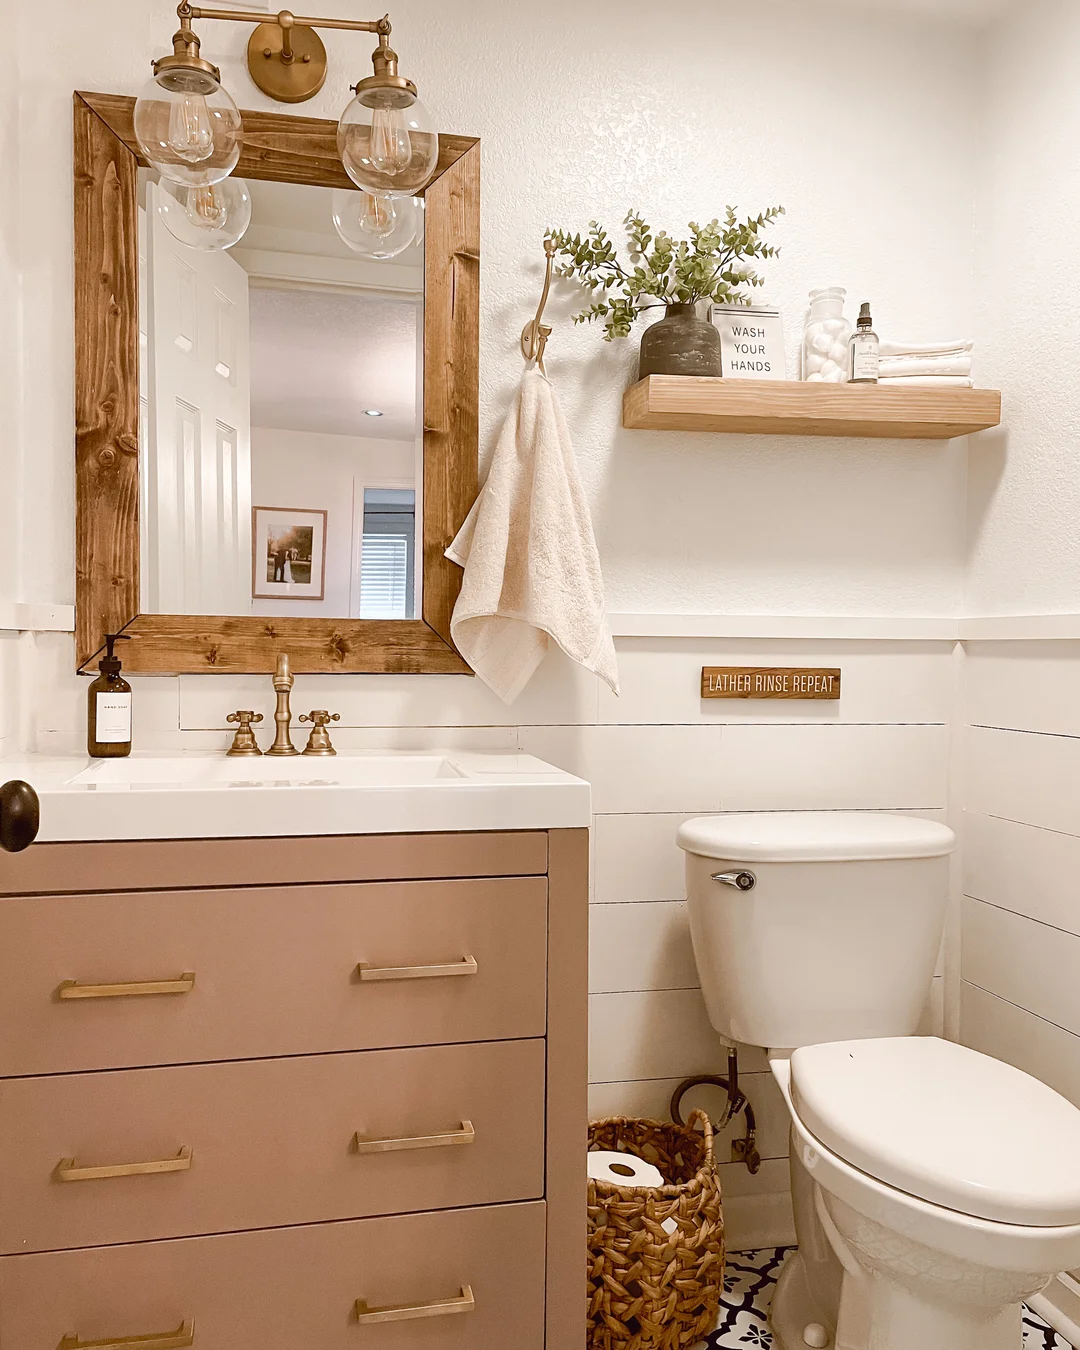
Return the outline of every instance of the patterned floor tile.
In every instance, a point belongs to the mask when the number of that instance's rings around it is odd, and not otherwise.
[[[709,1337],[706,1343],[708,1350],[769,1350],[773,1343],[768,1326],[768,1312],[774,1287],[784,1260],[790,1249],[778,1248],[728,1255],[719,1329]],[[1024,1350],[1073,1350],[1070,1346],[1029,1310],[1024,1310]]]

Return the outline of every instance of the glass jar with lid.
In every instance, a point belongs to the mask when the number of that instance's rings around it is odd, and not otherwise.
[[[849,381],[849,346],[853,329],[851,323],[844,317],[845,287],[831,287],[810,292],[810,311],[804,334],[802,354],[802,380],[812,382],[840,383]]]

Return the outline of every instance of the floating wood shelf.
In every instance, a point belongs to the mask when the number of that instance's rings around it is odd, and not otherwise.
[[[630,429],[700,431],[752,434],[945,440],[998,426],[1001,415],[1001,393],[983,389],[840,385],[794,381],[761,381],[653,375],[633,385],[624,395],[623,426]]]

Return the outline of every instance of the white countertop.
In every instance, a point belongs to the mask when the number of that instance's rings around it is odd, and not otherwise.
[[[418,754],[401,752],[341,753],[334,757],[230,758],[221,753],[136,754],[116,760],[36,755],[0,761],[0,781],[23,779],[34,787],[40,798],[39,842],[334,835],[576,828],[590,825],[591,797],[589,784],[529,755],[433,750]]]

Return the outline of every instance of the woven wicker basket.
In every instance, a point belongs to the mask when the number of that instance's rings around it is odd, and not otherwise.
[[[588,1179],[589,1314],[589,1350],[691,1350],[716,1328],[723,1282],[724,1238],[720,1185],[714,1161],[712,1125],[704,1112],[694,1111],[685,1127],[648,1120],[616,1117],[595,1121],[589,1128],[589,1149],[629,1152],[655,1165],[671,1183],[659,1188],[634,1188]],[[662,1226],[667,1219],[675,1219],[678,1230],[669,1236]],[[703,1134],[689,1127],[700,1124]]]

